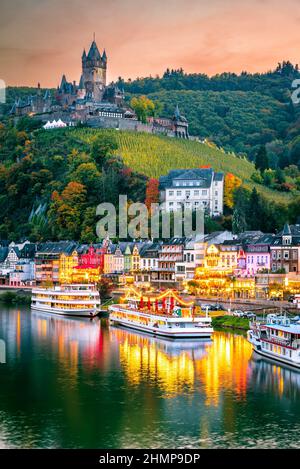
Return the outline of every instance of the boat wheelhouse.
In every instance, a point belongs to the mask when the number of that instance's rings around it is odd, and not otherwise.
[[[261,322],[255,321],[250,324],[250,329],[247,334],[249,342],[252,344],[254,350],[261,355],[271,358],[280,362],[294,366],[300,369],[300,323],[296,322],[285,316],[269,314],[265,322]]]
[[[100,310],[100,295],[94,284],[67,284],[69,285],[64,285],[46,288],[35,288],[32,292],[31,309],[42,312],[46,312],[61,315],[87,317],[92,317],[97,315]]]
[[[127,327],[158,336],[173,338],[210,338],[213,332],[211,322],[211,318],[207,314],[201,314],[197,311],[193,301],[186,301],[180,297],[177,293],[172,290],[168,290],[158,295],[146,294],[142,295],[134,289],[130,289],[132,294],[127,294],[121,303],[109,306],[109,316],[111,323]]]

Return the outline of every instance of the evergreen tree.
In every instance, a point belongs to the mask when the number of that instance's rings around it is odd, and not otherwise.
[[[262,201],[261,197],[258,193],[255,187],[253,189],[250,196],[247,213],[247,220],[248,228],[251,230],[258,230],[262,228],[262,225],[264,217],[264,213]]]
[[[112,155],[115,150],[117,150],[118,146],[115,136],[112,134],[106,133],[108,134],[103,134],[97,137],[94,141],[92,145],[92,149],[91,154],[100,169],[102,169],[103,164],[105,163],[105,159]]]
[[[269,167],[269,162],[267,153],[266,148],[265,146],[261,146],[259,150],[256,155],[255,160],[255,167],[258,171],[259,169],[262,174],[266,169],[270,168]]]
[[[277,169],[275,173],[275,178],[278,184],[283,184],[285,181],[285,177],[283,172],[282,169],[278,168]]]
[[[232,222],[232,230],[234,234],[239,234],[243,232],[247,229],[247,225],[245,217],[245,213],[243,212],[239,209],[235,209],[233,213]]]

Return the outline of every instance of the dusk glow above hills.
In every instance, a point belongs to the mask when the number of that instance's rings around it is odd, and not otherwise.
[[[39,81],[43,87],[56,86],[64,72],[69,80],[79,80],[81,67],[81,55],[84,47],[89,48],[95,31],[97,44],[102,52],[105,47],[108,57],[108,81],[114,80],[121,76],[127,79],[163,73],[166,68],[182,68],[187,72],[214,74],[226,71],[237,72],[244,70],[251,72],[260,72],[275,68],[277,62],[284,60],[300,63],[300,2],[296,0],[242,0],[188,0],[184,2],[177,0],[111,0],[107,1],[99,0],[2,0],[0,8],[0,77],[11,85],[35,85]]]

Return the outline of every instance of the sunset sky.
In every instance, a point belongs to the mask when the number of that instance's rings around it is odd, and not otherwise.
[[[69,80],[79,80],[83,47],[88,48],[95,32],[97,44],[101,50],[105,47],[108,55],[108,80],[113,80],[120,76],[125,78],[161,74],[167,68],[182,68],[187,72],[202,72],[210,75],[226,71],[265,71],[275,67],[278,61],[288,59],[295,63],[300,63],[300,0],[294,0],[96,0],[0,0],[0,77],[10,85],[35,85],[39,81],[43,87],[58,85],[63,71]]]

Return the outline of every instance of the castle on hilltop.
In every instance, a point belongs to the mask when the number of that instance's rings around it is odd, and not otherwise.
[[[88,53],[84,50],[82,56],[82,73],[78,85],[74,82],[68,82],[65,75],[62,76],[61,84],[57,88],[55,96],[57,103],[64,107],[68,107],[73,106],[79,109],[83,106],[94,107],[101,107],[101,104],[108,103],[121,107],[124,105],[124,90],[122,90],[114,83],[107,85],[107,56],[104,49],[102,56],[94,39]]]
[[[101,54],[94,38],[88,52],[84,49],[82,56],[82,70],[79,83],[68,81],[65,74],[63,74],[60,84],[54,93],[48,90],[43,94],[39,83],[37,93],[24,99],[17,99],[9,113],[13,116],[18,117],[29,115],[48,123],[55,120],[60,120],[71,126],[81,124],[97,128],[116,128],[122,130],[144,131],[150,133],[157,133],[180,138],[189,138],[188,123],[185,117],[181,115],[177,105],[172,119],[160,118],[149,118],[146,124],[139,122],[134,111],[126,104],[123,86],[113,82],[107,85],[107,66],[108,60],[105,48]]]

